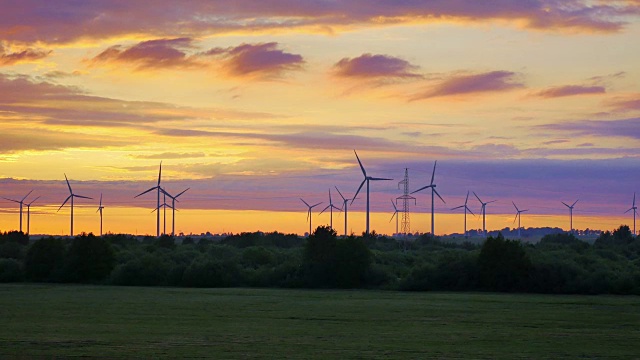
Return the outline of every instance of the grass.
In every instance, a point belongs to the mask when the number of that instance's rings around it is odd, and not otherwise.
[[[200,289],[18,284],[0,286],[0,358],[62,357],[139,358],[285,358],[365,358],[369,359],[414,358],[534,359],[549,358],[638,358],[640,354],[640,297],[562,296],[463,293],[418,293],[367,291],[335,291],[256,289]]]

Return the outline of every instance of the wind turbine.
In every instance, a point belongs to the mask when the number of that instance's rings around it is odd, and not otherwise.
[[[514,224],[516,219],[518,220],[518,237],[521,237],[521,228],[520,223],[521,217],[521,213],[524,212],[528,211],[528,209],[523,210],[519,210],[515,203],[512,200],[512,203],[517,211],[516,216],[514,220]]]
[[[312,221],[311,212],[312,208],[313,208],[321,204],[322,202],[314,204],[315,205],[309,205],[306,201],[301,198],[300,199],[308,208],[307,219],[309,222],[309,235],[311,235],[312,231]]]
[[[451,210],[459,209],[460,208],[464,208],[464,236],[467,237],[467,223],[466,219],[467,211],[469,211],[472,215],[476,216],[475,215],[468,207],[467,204],[469,196],[469,190],[468,192],[465,201],[464,205],[452,208]]]
[[[398,215],[397,215],[399,211],[396,206],[392,199],[391,202],[394,208],[394,212],[389,222],[391,222],[392,221],[395,216],[396,218],[396,232],[394,233],[398,234]]]
[[[22,232],[23,226],[22,227],[23,221],[23,208],[24,200],[30,195],[33,190],[32,190],[20,200],[16,200],[2,197],[6,200],[14,202],[19,204],[20,206],[19,214],[20,218],[20,223],[19,221],[20,226],[19,227],[19,231]]]
[[[437,161],[435,161],[430,185],[425,186],[419,189],[412,192],[411,194],[415,193],[428,188],[431,188],[431,223],[431,233],[434,237],[435,236],[434,225],[434,194],[438,196],[442,201],[442,202],[446,204],[446,203],[440,195],[436,190],[436,184],[434,184],[435,168],[436,170]]]
[[[165,215],[164,213],[163,230],[162,236],[166,234],[166,209],[167,207],[172,208],[172,206],[167,204],[166,202],[166,198],[165,196],[165,201],[158,207],[151,211],[152,213],[158,211],[159,214],[161,208],[163,208]]]
[[[562,202],[568,209],[569,207],[570,215],[570,226],[571,228],[570,233],[573,233],[572,216],[572,212],[575,205],[579,200],[578,198],[572,205],[568,205],[567,203]],[[635,195],[634,193],[634,197],[635,199]]]
[[[102,206],[102,192],[100,196],[99,206],[96,212],[99,212],[100,214],[100,236],[102,236],[103,232],[103,212],[104,206]]]
[[[636,235],[636,221],[637,207],[635,204],[635,197],[636,199],[635,192],[634,193],[632,207],[625,212],[626,213],[630,211],[633,211],[633,234]]]
[[[344,236],[347,236],[347,223],[348,207],[348,201],[353,199],[348,199],[343,196],[337,187],[334,188],[336,189],[343,200],[343,206],[345,213],[345,225]]]
[[[30,233],[30,207],[34,202],[40,198],[40,196],[38,196],[29,203],[25,204],[25,205],[27,208],[27,235],[31,234]]]
[[[165,195],[169,196],[172,201],[172,205],[170,206],[172,209],[172,236],[175,236],[175,210],[176,212],[175,206],[175,202],[179,200],[176,199],[183,194],[191,188],[187,188],[175,196],[173,196],[163,190],[162,190]]]
[[[369,227],[370,222],[369,217],[370,204],[369,193],[370,193],[369,188],[369,181],[394,180],[387,178],[379,178],[368,176],[365,169],[362,164],[358,156],[356,151],[354,150],[357,159],[361,169],[364,176],[363,182],[361,183],[351,202],[352,205],[359,192],[365,183],[366,181],[367,187],[367,193],[366,216],[366,233],[368,236],[370,225]]]
[[[490,203],[496,202],[498,200],[494,200],[484,203],[486,202],[482,202],[482,201],[475,192],[473,192],[476,197],[481,204],[481,209],[483,220],[483,233],[485,237],[487,236],[486,227],[486,205]]]
[[[329,196],[330,202],[329,200],[329,205],[323,209],[320,213],[321,214],[328,209],[330,210],[330,218],[331,216],[330,222],[330,226],[333,231],[333,228],[332,222],[333,216],[332,211],[335,207],[336,210],[340,210],[340,209],[333,205],[332,202],[331,192],[329,188]]]
[[[160,186],[161,180],[162,162],[161,160],[160,164],[158,180],[157,185],[135,196],[134,198],[136,198],[149,192],[155,190],[157,190],[157,205],[156,209],[160,208],[160,191],[161,193],[162,189]],[[161,236],[160,235],[160,214],[158,210],[157,215],[157,237]]]
[[[62,204],[57,211],[59,212],[62,207],[67,203],[67,201],[71,200],[70,205],[71,209],[70,216],[71,216],[70,223],[70,236],[73,236],[74,232],[73,233],[74,213],[74,198],[77,198],[92,199],[94,198],[74,194],[65,173],[65,179],[69,189],[70,194],[65,200]]]

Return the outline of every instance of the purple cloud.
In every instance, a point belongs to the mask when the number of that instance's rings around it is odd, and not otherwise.
[[[6,66],[13,65],[18,63],[31,62],[45,58],[50,55],[52,51],[48,51],[37,49],[27,49],[17,52],[7,52],[0,43],[0,66]]]
[[[617,137],[624,137],[636,139],[640,139],[640,118],[628,118],[630,119],[608,120],[586,120],[562,123],[541,125],[538,128],[548,131],[552,131],[555,133],[562,132],[574,134],[585,135]]]
[[[303,56],[296,54],[288,53],[278,48],[278,43],[274,42],[269,43],[249,44],[243,44],[235,47],[223,48],[214,48],[199,55],[210,57],[219,58],[224,62],[224,67],[231,76],[256,76],[262,78],[267,78],[280,77],[285,71],[297,70],[301,69],[304,64]]]
[[[353,78],[388,78],[392,79],[413,78],[419,78],[423,76],[414,72],[420,68],[411,64],[407,61],[399,58],[386,55],[373,55],[368,53],[354,58],[343,58],[334,65],[335,74],[340,77]]]
[[[573,85],[567,85],[563,86],[553,87],[537,92],[534,95],[545,98],[553,98],[570,96],[590,94],[603,94],[606,92],[606,88],[603,86],[595,86]]]
[[[506,91],[524,87],[524,84],[514,79],[516,74],[508,71],[494,71],[490,72],[470,75],[455,75],[449,78],[432,88],[420,94],[413,96],[410,100],[412,101],[440,97],[475,94],[480,93]]]
[[[639,15],[640,3],[620,0],[603,1],[573,0],[562,1],[552,0],[497,0],[481,2],[476,0],[383,1],[354,0],[347,2],[325,1],[299,1],[219,0],[213,3],[208,0],[197,0],[182,2],[167,0],[153,1],[83,2],[79,5],[75,0],[63,0],[52,2],[38,0],[24,0],[4,4],[0,17],[0,32],[7,41],[22,43],[62,43],[85,39],[104,39],[133,34],[151,37],[170,37],[180,33],[189,36],[202,36],[220,33],[230,33],[298,29],[333,31],[346,27],[425,23],[446,20],[461,22],[505,21],[525,28],[548,31],[614,32],[623,29],[629,19]]]
[[[184,49],[192,48],[192,40],[189,38],[178,38],[174,39],[163,39],[144,41],[127,48],[117,45],[108,48],[90,60],[89,62],[93,64],[112,63],[125,64],[130,64],[135,66],[139,69],[170,68],[182,67],[183,68],[196,66],[198,64],[185,54]]]
[[[633,111],[640,110],[640,96],[635,97],[615,99],[608,104],[610,106],[615,110],[620,111]]]

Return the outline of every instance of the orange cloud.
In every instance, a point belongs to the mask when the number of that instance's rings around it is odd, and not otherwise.
[[[415,72],[420,68],[411,64],[407,61],[393,56],[376,54],[374,55],[367,53],[354,58],[343,58],[334,65],[335,74],[340,77],[353,78],[388,78],[392,79],[405,78],[420,78],[423,76]]]
[[[537,92],[534,95],[545,98],[553,98],[570,96],[590,94],[603,94],[606,92],[606,88],[603,86],[595,86],[573,85],[567,85],[563,86],[553,87]]]
[[[494,71],[484,73],[468,75],[455,75],[445,80],[439,84],[421,93],[411,97],[411,101],[427,99],[431,98],[474,94],[490,92],[507,91],[524,87],[524,84],[515,80],[515,73],[507,71]]]
[[[52,51],[39,50],[33,49],[27,49],[17,52],[7,52],[1,44],[0,47],[0,66],[6,66],[13,65],[18,63],[31,62],[45,58],[50,55]]]
[[[168,68],[186,68],[200,65],[186,54],[184,50],[192,47],[192,40],[188,38],[177,38],[175,39],[163,39],[144,41],[127,48],[118,45],[110,47],[91,59],[89,63],[96,64],[114,63],[134,66],[139,70],[147,69]]]

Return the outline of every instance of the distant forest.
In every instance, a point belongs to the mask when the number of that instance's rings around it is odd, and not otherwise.
[[[291,234],[255,232],[231,235],[218,241],[203,239],[196,241],[188,236],[179,244],[170,236],[148,237],[141,241],[129,235],[106,235],[99,237],[86,233],[73,239],[48,237],[32,242],[21,232],[0,233],[0,282],[84,283],[135,286],[219,287],[343,288],[357,288],[414,291],[483,291],[576,294],[640,294],[640,242],[627,226],[622,226],[612,232],[602,232],[592,245],[566,233],[545,235],[538,243],[530,244],[504,238],[501,234],[489,237],[480,244],[459,241],[450,243],[427,234],[409,242],[378,235],[339,237],[328,227],[320,226],[307,239]]]

